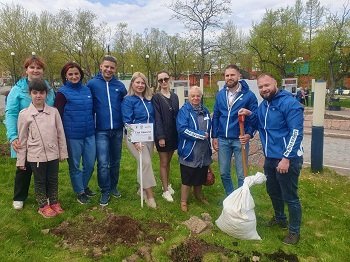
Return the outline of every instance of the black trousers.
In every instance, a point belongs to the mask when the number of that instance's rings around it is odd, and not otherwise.
[[[16,169],[15,179],[14,190],[14,195],[13,200],[16,201],[24,201],[27,199],[28,195],[29,188],[32,174],[32,170],[30,165],[27,161],[25,164],[26,170]]]
[[[34,162],[30,162],[31,167],[33,171],[34,176],[34,180],[35,190],[36,199],[40,208],[48,204],[48,199],[50,205],[58,202],[58,181],[59,159],[46,162],[40,162],[38,163]]]

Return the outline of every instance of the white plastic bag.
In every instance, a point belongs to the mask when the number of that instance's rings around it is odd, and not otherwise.
[[[223,203],[223,210],[220,216],[216,221],[216,225],[223,231],[229,235],[239,239],[248,240],[261,240],[261,238],[258,234],[256,230],[256,218],[254,209],[255,205],[254,201],[250,193],[250,186],[257,184],[261,184],[266,181],[266,176],[262,173],[258,172],[253,176],[249,176],[245,178],[243,186],[237,189],[227,196]]]

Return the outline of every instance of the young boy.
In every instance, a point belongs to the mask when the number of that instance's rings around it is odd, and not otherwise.
[[[58,177],[59,161],[62,161],[68,157],[65,135],[61,119],[59,113],[56,108],[48,106],[45,102],[48,90],[47,85],[44,80],[34,79],[29,84],[29,91],[32,101],[28,108],[24,109],[19,113],[18,124],[18,129],[19,139],[21,146],[17,155],[17,161],[16,166],[21,169],[25,169],[25,161],[27,160],[31,167],[34,173],[35,193],[39,208],[38,213],[47,218],[53,217],[64,212],[58,201]]]

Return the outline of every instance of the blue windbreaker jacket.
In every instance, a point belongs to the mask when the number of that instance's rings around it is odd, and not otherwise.
[[[280,90],[271,101],[264,100],[259,106],[257,114],[258,118],[258,127],[260,139],[262,143],[265,157],[278,159],[287,158],[295,158],[303,155],[303,148],[302,144],[303,136],[303,128],[304,118],[303,113],[304,109],[302,105],[294,98],[290,92],[284,90]]]
[[[123,127],[123,124],[121,106],[122,102],[127,93],[127,91],[123,83],[113,76],[111,80],[107,82],[103,77],[101,73],[100,73],[89,81],[86,85],[90,88],[93,99],[93,106],[95,117],[95,123],[97,131],[119,129]]]
[[[248,109],[253,112],[256,112],[258,106],[258,102],[256,97],[254,93],[250,90],[248,84],[243,80],[238,81],[241,85],[241,90],[238,94],[231,108],[228,105],[227,89],[225,84],[222,90],[217,93],[214,108],[212,123],[212,138],[219,138],[238,139],[240,134],[239,124],[238,117],[238,111],[242,108]],[[246,117],[244,123],[245,129],[245,133],[250,134],[252,138],[254,134],[254,130],[253,123],[251,117]]]
[[[177,116],[177,129],[179,138],[178,149],[178,155],[187,161],[191,161],[193,158],[192,152],[197,140],[202,140],[206,139],[205,136],[205,132],[198,129],[197,116],[189,102],[186,102],[181,108]],[[207,108],[203,107],[206,113],[205,118],[207,121],[207,132],[210,136],[211,123],[210,114]],[[208,143],[209,148],[211,143]]]

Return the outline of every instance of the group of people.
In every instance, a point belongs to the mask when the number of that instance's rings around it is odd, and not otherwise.
[[[177,95],[170,90],[171,78],[168,72],[162,71],[156,74],[158,86],[155,95],[148,84],[148,79],[140,72],[133,73],[128,89],[115,77],[117,62],[113,56],[106,56],[101,60],[100,73],[83,85],[84,73],[79,64],[71,61],[62,67],[61,74],[63,85],[55,94],[47,82],[43,80],[44,64],[41,58],[33,56],[26,60],[24,66],[26,75],[12,89],[8,97],[6,108],[6,119],[7,135],[12,147],[12,156],[17,156],[17,166],[14,190],[13,207],[21,210],[27,197],[32,172],[34,173],[35,193],[39,207],[38,212],[45,217],[53,217],[64,212],[58,200],[58,169],[59,161],[68,160],[71,183],[79,203],[86,204],[96,194],[88,187],[96,159],[98,184],[101,192],[100,205],[107,206],[112,196],[117,198],[121,197],[118,187],[120,163],[123,137],[128,125],[152,123],[154,127],[154,142],[132,142],[126,139],[127,147],[142,168],[142,187],[137,190],[151,209],[157,207],[153,190],[156,184],[151,160],[155,144],[160,160],[160,177],[162,185],[162,196],[166,201],[173,202],[174,191],[170,181],[170,163],[175,150],[178,152],[181,177],[181,210],[187,213],[189,196],[192,186],[194,197],[204,204],[208,203],[202,192],[212,160],[212,148],[218,152],[221,178],[226,195],[231,194],[235,188],[231,176],[231,160],[234,155],[238,188],[243,185],[244,179],[241,149],[243,145],[249,150],[249,141],[258,129],[266,158],[264,168],[267,179],[267,191],[271,199],[275,213],[269,224],[286,227],[287,221],[283,203],[287,203],[289,211],[289,233],[283,242],[293,244],[298,243],[301,219],[301,209],[297,190],[300,171],[302,163],[303,108],[288,92],[278,90],[276,81],[271,75],[263,74],[257,79],[259,91],[264,100],[258,108],[258,100],[245,81],[240,79],[240,71],[236,65],[228,65],[224,70],[225,86],[217,93],[212,118],[209,111],[202,103],[202,90],[197,86],[190,87],[187,101],[180,109]],[[245,115],[244,128],[244,135],[240,134],[238,115]],[[138,168],[137,179],[140,185],[140,172]]]

